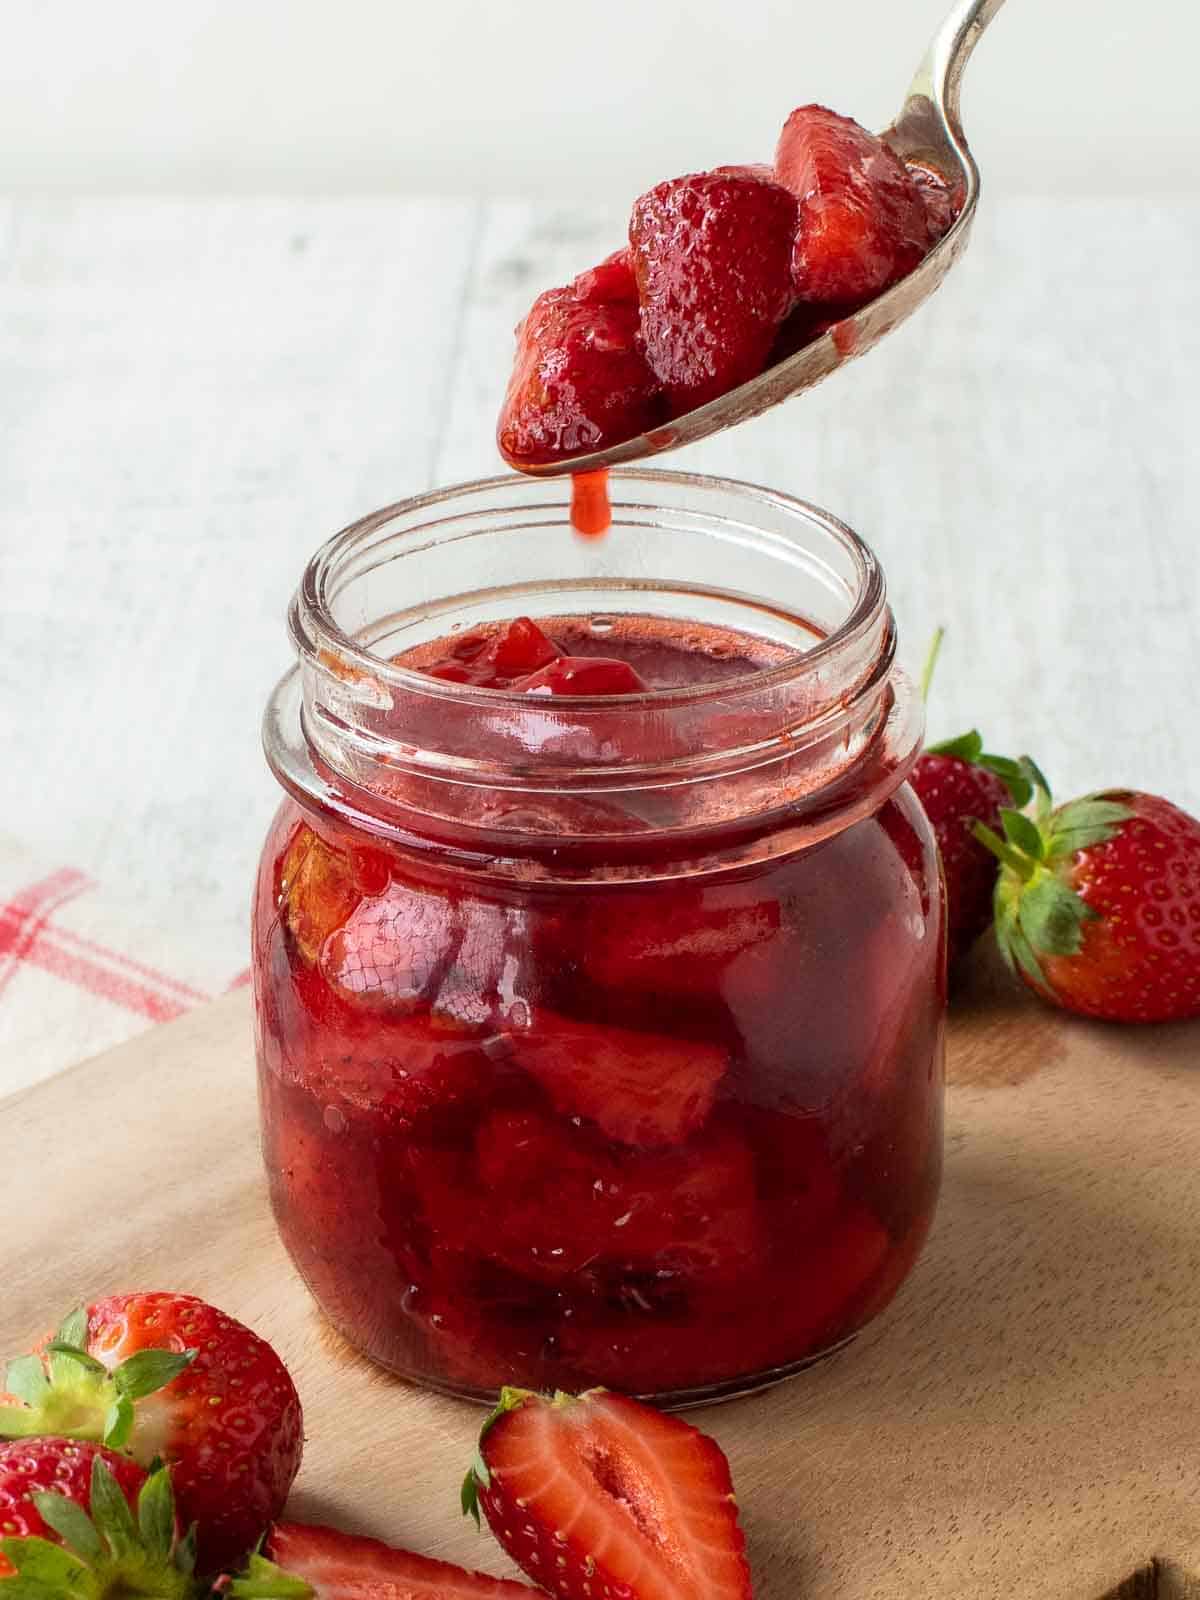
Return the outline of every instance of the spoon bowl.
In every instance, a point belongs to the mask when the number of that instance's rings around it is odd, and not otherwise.
[[[748,381],[704,405],[646,433],[607,448],[542,464],[521,464],[520,470],[530,475],[547,476],[593,471],[643,458],[692,443],[747,420],[818,383],[850,359],[867,352],[932,294],[967,245],[979,195],[979,172],[966,141],[959,114],[960,78],[976,43],[1004,0],[960,0],[943,22],[917,70],[897,119],[880,135],[902,160],[931,168],[946,182],[958,212],[948,231],[909,274],[879,296],[838,322],[812,343]]]

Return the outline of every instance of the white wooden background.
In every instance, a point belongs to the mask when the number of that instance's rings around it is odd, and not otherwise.
[[[134,923],[125,944],[165,960],[181,933],[244,967],[250,879],[275,794],[259,753],[258,722],[268,690],[289,660],[282,613],[308,553],[329,534],[367,510],[432,485],[496,471],[491,432],[517,320],[538,288],[565,280],[621,241],[621,216],[464,200],[19,200],[0,207],[0,834],[120,889]],[[940,736],[978,722],[994,749],[1035,752],[1063,795],[1117,782],[1159,790],[1200,813],[1197,388],[1200,384],[1200,199],[1055,200],[986,194],[972,251],[936,298],[873,355],[779,412],[660,464],[721,471],[799,493],[839,512],[874,544],[886,568],[910,664],[938,621],[949,629],[929,723]]]

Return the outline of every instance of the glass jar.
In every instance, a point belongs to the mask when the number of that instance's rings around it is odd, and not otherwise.
[[[895,632],[875,557],[850,530],[819,509],[761,488],[700,476],[644,470],[613,474],[613,529],[598,542],[570,535],[566,483],[508,476],[426,495],[369,516],[329,541],[307,568],[289,616],[300,664],[278,686],[265,717],[266,754],[286,794],[263,853],[253,925],[262,1142],[278,1230],[327,1318],[356,1346],[407,1379],[487,1400],[504,1384],[573,1390],[599,1383],[674,1406],[750,1389],[785,1376],[843,1344],[892,1298],[925,1240],[940,1183],[944,977],[943,896],[933,834],[905,779],[921,744],[920,700],[893,665]],[[549,699],[437,680],[396,661],[481,624],[522,616],[575,619],[603,655],[654,630],[704,659],[700,680],[619,699]]]

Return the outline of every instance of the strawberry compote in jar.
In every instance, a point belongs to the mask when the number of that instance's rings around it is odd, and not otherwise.
[[[613,476],[613,528],[600,542],[571,536],[564,481],[503,478],[428,495],[369,517],[327,543],[307,569],[290,615],[300,665],[280,683],[265,720],[267,755],[286,793],[263,854],[253,928],[263,1149],[281,1237],[325,1315],[353,1343],[388,1368],[431,1387],[487,1399],[503,1384],[574,1391],[598,1383],[675,1405],[750,1389],[787,1375],[845,1342],[893,1297],[928,1231],[940,1179],[944,978],[942,890],[932,833],[905,779],[921,742],[919,702],[893,666],[894,628],[875,558],[851,531],[814,507],[752,486],[684,474],[634,470]],[[627,680],[637,692],[580,695],[578,686]],[[613,674],[578,670],[580,656],[625,663]]]

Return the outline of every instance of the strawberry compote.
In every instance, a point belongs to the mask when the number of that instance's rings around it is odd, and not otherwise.
[[[574,1390],[598,1383],[675,1404],[746,1389],[787,1374],[842,1343],[889,1301],[920,1251],[935,1203],[941,1163],[942,911],[936,851],[922,810],[903,781],[920,739],[907,687],[889,671],[893,635],[880,588],[852,665],[831,619],[807,618],[808,652],[770,633],[637,611],[561,611],[433,633],[335,650],[297,597],[307,736],[282,734],[288,679],[268,721],[268,750],[289,792],[265,848],[256,901],[255,958],[264,1152],[278,1227],[298,1268],[331,1322],[355,1344],[400,1375],[483,1399],[505,1384]]]

